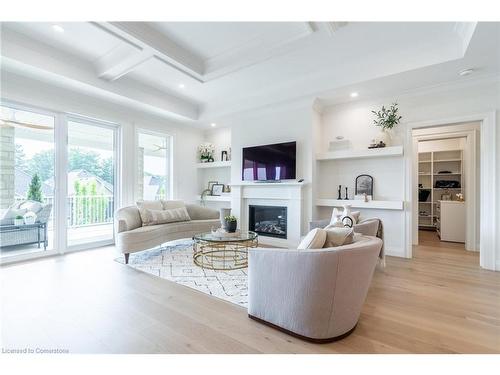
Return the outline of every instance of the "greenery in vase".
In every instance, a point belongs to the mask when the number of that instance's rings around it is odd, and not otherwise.
[[[398,112],[399,108],[397,103],[393,103],[388,109],[383,105],[380,111],[371,111],[377,117],[373,121],[375,125],[381,127],[383,131],[390,130],[394,128],[400,121],[402,117]]]

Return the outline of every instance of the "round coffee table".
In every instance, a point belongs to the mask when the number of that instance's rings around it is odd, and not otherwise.
[[[248,248],[258,247],[258,237],[256,233],[251,231],[239,231],[229,237],[220,237],[210,233],[204,233],[198,234],[193,237],[193,260],[196,265],[203,268],[215,270],[234,270],[248,267]]]

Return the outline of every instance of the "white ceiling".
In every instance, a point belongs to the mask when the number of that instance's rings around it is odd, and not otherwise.
[[[320,98],[323,103],[332,104],[347,100],[349,91],[354,89],[364,95],[410,89],[459,79],[457,70],[473,66],[479,74],[499,74],[500,27],[498,23],[443,23],[301,22],[195,23],[92,22],[88,23],[57,23],[65,29],[63,33],[55,31],[52,23],[2,23],[2,69],[65,85],[70,88],[156,113],[175,120],[203,127],[233,113],[298,98]]]

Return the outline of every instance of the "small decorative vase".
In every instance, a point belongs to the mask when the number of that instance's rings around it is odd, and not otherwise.
[[[25,224],[30,225],[34,224],[36,219],[36,217],[34,216],[25,216],[24,219]]]
[[[236,231],[237,225],[237,221],[226,221],[225,224],[225,228],[228,233],[234,233]]]

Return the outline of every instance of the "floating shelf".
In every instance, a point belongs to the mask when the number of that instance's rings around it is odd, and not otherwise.
[[[352,159],[368,158],[381,157],[395,157],[403,155],[403,146],[393,146],[389,147],[371,149],[351,150],[344,150],[321,153],[316,155],[316,160],[320,161],[327,160]]]
[[[204,200],[207,201],[226,202],[230,202],[231,200],[231,195],[229,194],[223,194],[225,195],[217,196],[205,196]],[[201,201],[201,196],[198,195],[197,198],[198,201]]]
[[[316,205],[319,206],[337,207],[341,207],[346,204],[350,205],[354,208],[378,209],[393,210],[403,210],[403,201],[388,201],[374,200],[367,202],[362,201],[364,200],[347,200],[329,199],[321,198],[316,200]]]
[[[226,168],[231,167],[231,161],[218,161],[214,162],[198,163],[197,164],[197,168]]]

